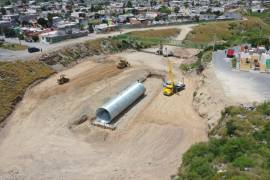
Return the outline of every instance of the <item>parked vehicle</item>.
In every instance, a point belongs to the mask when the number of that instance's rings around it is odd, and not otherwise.
[[[41,51],[40,50],[40,49],[36,47],[29,47],[28,50],[29,53],[33,53]]]
[[[26,42],[33,42],[33,40],[31,39],[25,39]]]
[[[234,57],[235,51],[232,49],[228,49],[227,52],[227,57],[230,58]]]

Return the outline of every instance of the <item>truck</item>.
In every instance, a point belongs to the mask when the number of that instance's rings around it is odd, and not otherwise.
[[[226,54],[228,58],[233,58],[235,54],[235,53],[234,49],[228,49]]]

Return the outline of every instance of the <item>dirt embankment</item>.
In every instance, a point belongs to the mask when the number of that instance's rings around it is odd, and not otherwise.
[[[227,106],[232,105],[233,100],[232,102],[228,96],[227,98],[223,90],[222,85],[217,78],[214,72],[213,65],[211,64],[207,66],[207,67],[201,76],[196,90],[193,95],[193,105],[195,109],[199,114],[201,117],[206,119],[207,120],[208,128],[209,130],[213,128],[217,123],[221,116],[221,111]]]

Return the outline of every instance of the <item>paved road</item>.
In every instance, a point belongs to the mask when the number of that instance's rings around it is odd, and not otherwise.
[[[257,101],[262,102],[266,100],[270,100],[270,74],[255,72],[257,71],[244,72],[242,71],[232,70],[230,60],[226,58],[225,51],[219,50],[213,54],[213,62],[215,70],[217,77],[221,80],[225,94],[229,97],[233,98],[237,102],[250,102]]]
[[[112,32],[114,33],[106,34],[89,34],[88,36],[79,38],[73,39],[68,40],[53,44],[46,44],[38,42],[36,43],[31,43],[23,41],[21,41],[21,44],[26,45],[29,47],[37,47],[42,49],[43,53],[46,52],[54,51],[62,48],[66,46],[73,45],[71,44],[81,43],[85,41],[99,38],[111,36],[118,34],[120,33],[118,32]],[[42,54],[40,52],[36,53],[28,53],[28,51],[27,50],[17,51],[12,51],[0,48],[0,61],[9,61],[16,60],[20,59],[20,60],[32,58],[37,57]],[[16,43],[18,44],[19,42],[17,38],[6,38],[5,41],[8,42],[12,43]]]
[[[29,46],[34,46],[40,48],[42,48],[43,52],[47,52],[54,51],[73,44],[82,43],[88,40],[91,40],[99,38],[105,38],[109,36],[113,36],[118,35],[121,33],[119,32],[110,32],[112,33],[104,34],[98,34],[92,33],[94,34],[89,34],[88,36],[64,41],[57,43],[49,45],[41,43],[28,43],[24,41],[21,41],[22,44]],[[26,59],[38,57],[41,53],[34,53],[30,54],[26,51],[28,50],[20,51],[10,51],[3,49],[0,48],[0,61],[11,61],[21,59]],[[182,30],[178,39],[180,40],[181,38],[186,36],[186,34],[192,29],[190,28],[197,25],[195,24],[190,24],[188,25],[182,25],[166,26],[158,27],[144,28],[128,29],[124,29],[123,28],[122,33],[127,33],[133,31],[141,31],[151,29],[158,29],[177,28],[182,29]],[[16,38],[9,38],[5,40],[8,42],[15,43],[19,43],[18,39]]]

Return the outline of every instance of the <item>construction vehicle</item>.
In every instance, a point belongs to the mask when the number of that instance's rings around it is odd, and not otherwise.
[[[61,85],[66,83],[69,82],[69,79],[64,76],[66,75],[62,74],[61,74],[59,79],[57,79],[58,84]]]
[[[174,82],[174,78],[172,69],[173,69],[171,62],[170,63],[169,59],[167,60],[168,64],[168,72],[167,79],[163,84],[163,94],[166,96],[170,96],[174,95],[174,94],[179,92],[184,89],[185,89],[185,85],[184,82],[180,83],[176,83]]]
[[[173,52],[166,47],[164,48],[162,44],[160,44],[160,48],[155,52],[156,55],[160,55],[166,57],[170,56],[174,56]]]
[[[130,67],[130,63],[128,61],[124,60],[120,60],[120,61],[117,66],[118,69],[123,69],[129,67]]]

